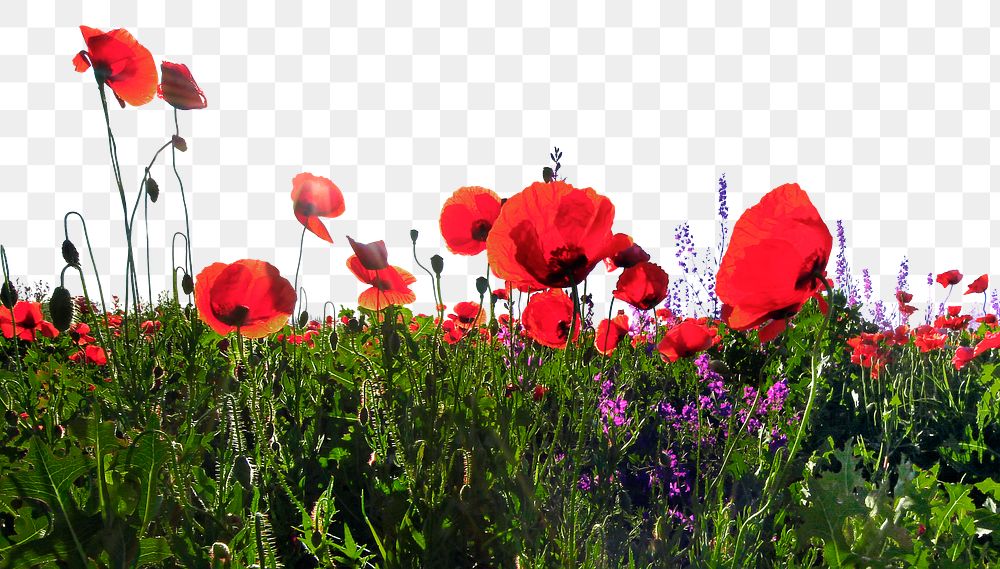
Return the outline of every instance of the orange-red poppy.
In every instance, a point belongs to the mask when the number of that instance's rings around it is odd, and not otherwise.
[[[962,280],[963,274],[957,270],[950,270],[945,272],[944,272],[937,275],[936,280],[944,288],[957,284]]]
[[[43,320],[40,302],[20,301],[13,306],[13,320],[10,308],[0,307],[0,329],[6,338],[11,338],[15,336],[23,340],[31,342],[35,340],[35,333],[37,332],[48,338],[54,338],[58,336],[59,332],[50,322]]]
[[[467,331],[474,327],[482,324],[485,320],[485,311],[483,311],[478,303],[472,302],[464,301],[456,304],[453,311],[455,313],[447,315],[449,319],[454,321],[456,326],[462,330]]]
[[[578,189],[562,181],[534,183],[507,200],[487,238],[487,252],[490,265],[496,276],[513,282],[515,286],[532,286],[536,288],[557,288],[573,286],[583,281],[599,261],[622,249],[622,244],[631,241],[625,234],[613,235],[611,229],[613,223],[615,208],[609,199],[596,193],[592,188]]]
[[[989,350],[1000,348],[1000,332],[994,332],[990,333],[987,333],[981,341],[976,345],[974,353],[974,357],[977,357]]]
[[[92,344],[91,344],[78,351],[68,357],[69,361],[80,362],[81,360],[85,363],[92,363],[99,366],[103,366],[107,364],[107,359],[105,351],[102,347]]]
[[[653,308],[665,299],[668,293],[669,278],[666,272],[656,264],[644,261],[625,269],[619,277],[612,296],[627,303],[640,310],[649,310]]]
[[[628,316],[620,309],[617,315],[612,319],[604,319],[598,326],[595,337],[595,347],[601,354],[606,356],[611,354],[624,336],[628,333],[629,327],[629,323]]]
[[[726,324],[734,330],[748,330],[771,319],[772,323],[761,330],[761,341],[767,341],[783,329],[787,319],[796,314],[808,299],[816,296],[825,312],[825,303],[819,293],[826,281],[826,268],[832,248],[832,235],[806,193],[796,184],[785,184],[771,191],[739,218],[733,229],[732,238],[719,267],[716,282],[716,292],[723,304],[721,315]]]
[[[570,322],[573,318],[573,301],[560,289],[552,289],[531,296],[522,314],[522,322],[526,334],[542,345],[558,349],[564,349],[568,343]],[[577,313],[572,336],[573,341],[579,338],[581,319]]]
[[[352,255],[347,261],[347,267],[360,281],[371,286],[360,294],[358,300],[359,306],[372,310],[381,310],[390,305],[403,305],[415,302],[416,296],[408,285],[415,283],[416,279],[411,273],[399,267],[390,266],[377,270],[368,270],[357,255]]]
[[[898,307],[901,314],[908,315],[912,314],[918,309],[912,305],[906,304],[913,300],[913,294],[900,290],[896,292],[896,298],[898,303]]]
[[[329,179],[309,173],[300,173],[293,178],[291,196],[296,219],[310,231],[325,241],[333,243],[332,237],[318,217],[334,218],[342,215],[345,210],[344,198],[340,189]]]
[[[207,99],[186,65],[162,61],[161,66],[161,82],[157,89],[157,95],[178,110],[184,110],[203,109],[207,107]]]
[[[716,328],[707,326],[707,317],[696,319],[689,318],[667,331],[657,348],[663,360],[673,362],[680,358],[690,356],[706,350],[719,343],[721,339]]]
[[[385,243],[381,240],[366,244],[360,243],[347,236],[349,243],[362,266],[364,268],[370,271],[377,271],[388,267],[387,250]]]
[[[477,186],[460,187],[443,205],[439,220],[440,230],[448,250],[455,254],[464,255],[477,255],[486,249],[486,240],[501,210],[501,201],[499,196],[490,189]]]
[[[967,290],[964,294],[984,293],[988,285],[988,274],[983,274],[972,282],[969,286]]]
[[[260,338],[278,331],[283,327],[293,312],[296,299],[295,292],[290,282],[281,276],[277,268],[264,261],[245,259],[229,264],[218,262],[205,267],[197,277],[195,288],[195,301],[201,319],[220,335],[225,335],[239,328],[240,334],[252,338]]]
[[[138,106],[148,103],[156,93],[158,81],[156,66],[151,53],[143,46],[125,29],[116,29],[105,33],[97,29],[81,25],[80,29],[88,49],[78,53],[73,59],[76,72],[83,72],[92,66],[98,82],[109,86],[123,109],[126,103],[134,106]]]

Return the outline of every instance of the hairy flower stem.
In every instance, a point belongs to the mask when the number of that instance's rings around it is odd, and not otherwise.
[[[16,364],[19,377],[23,373],[18,343],[16,339],[16,318],[13,311],[16,302],[9,307],[12,329],[12,336],[15,353],[14,360]],[[9,281],[10,274],[7,257],[6,249],[0,244],[0,268],[2,268],[3,278],[2,284],[6,284],[11,288],[14,284]],[[23,408],[28,409],[33,414],[35,405],[31,405],[26,400]],[[11,409],[10,404],[6,408]]]
[[[176,146],[172,145],[172,167],[179,186],[184,210],[185,220],[187,264],[186,268],[187,274],[192,274],[193,269],[191,234],[188,208],[186,201],[186,196],[183,183],[177,169],[176,154]],[[179,126],[177,109],[175,107],[174,111],[175,135],[179,137]]]
[[[298,311],[295,309],[300,307],[299,301],[298,286],[297,286],[304,246],[304,239],[307,228],[304,224],[300,240],[300,246],[298,258],[296,266],[293,288],[296,292],[296,303],[293,308],[293,312],[291,316],[292,322],[293,333],[297,331]]]
[[[782,478],[786,470],[793,461],[798,450],[806,427],[809,421],[815,398],[817,387],[817,379],[820,372],[817,368],[816,361],[819,351],[820,344],[832,318],[833,306],[830,306],[826,316],[814,341],[811,353],[810,376],[810,383],[806,406],[798,427],[795,438],[788,450],[788,458],[782,466],[774,470],[765,482],[763,493],[767,498],[763,506],[744,521],[741,525],[736,539],[735,550],[740,552],[744,531],[749,523],[753,520],[768,513],[774,496],[773,484]],[[821,278],[827,292],[828,298],[832,299],[832,290],[826,279],[817,274],[816,278]],[[758,524],[758,538],[761,529]],[[824,362],[820,361],[820,368]],[[759,543],[759,539],[752,542]]]
[[[151,305],[153,302],[151,283],[149,249],[148,216],[148,194],[146,190],[146,182],[150,175],[150,170],[153,165],[160,154],[166,147],[171,145],[172,141],[168,141],[155,152],[149,164],[144,171],[144,175],[140,184],[130,219],[128,223],[129,227],[134,227],[135,217],[140,199],[143,199],[144,205],[144,222],[145,226],[146,254],[148,291]]]
[[[117,149],[110,123],[110,119],[104,82],[99,80],[99,91],[106,123],[112,166],[123,209],[127,247],[126,281],[124,311],[122,328],[127,338],[128,330],[128,304],[130,289],[130,283],[134,294],[133,303],[136,316],[138,315],[139,307],[137,280],[133,255],[131,232],[131,226],[129,222],[127,204],[117,154]]]

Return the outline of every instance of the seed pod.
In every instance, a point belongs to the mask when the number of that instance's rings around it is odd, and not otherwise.
[[[300,314],[298,320],[298,327],[301,328],[305,327],[308,322],[309,315],[307,311],[303,310]]]
[[[66,288],[59,286],[54,289],[49,306],[53,325],[61,332],[66,332],[72,323],[74,305],[70,293]]]
[[[238,481],[245,490],[252,490],[255,476],[255,469],[249,458],[245,456],[238,456],[234,464],[234,473]]]
[[[153,203],[157,202],[159,194],[159,188],[157,182],[151,177],[146,178],[145,186],[146,192]]]
[[[411,241],[415,244],[418,238],[419,233],[417,229],[411,229],[410,232]]]
[[[443,259],[440,255],[436,255],[432,256],[430,260],[432,269],[436,275],[440,275],[443,270]]]
[[[12,309],[18,300],[18,294],[16,289],[9,281],[5,281],[0,289],[0,304],[1,302],[5,308]]]
[[[74,266],[79,266],[80,257],[77,249],[73,243],[67,239],[63,241],[61,249],[63,259],[68,264]]]
[[[332,351],[336,352],[338,344],[338,335],[334,330],[329,337],[329,343]]]
[[[476,285],[477,291],[481,296],[486,294],[489,290],[489,280],[485,277],[478,277],[476,280]]]
[[[185,294],[188,295],[192,294],[194,290],[194,283],[192,278],[189,274],[185,273],[182,279],[182,289]]]

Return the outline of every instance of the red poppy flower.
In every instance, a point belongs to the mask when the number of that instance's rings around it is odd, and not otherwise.
[[[161,321],[150,321],[148,320],[141,323],[140,326],[144,334],[148,336],[151,336],[161,329],[162,325]]]
[[[956,352],[953,357],[952,362],[956,370],[962,370],[975,356],[975,351],[973,347],[959,346],[956,350]]]
[[[465,331],[482,324],[485,319],[485,313],[477,302],[458,302],[454,309],[454,314],[449,314],[448,318],[454,321],[456,326]]]
[[[196,279],[195,292],[196,305],[201,319],[220,335],[225,335],[239,328],[241,334],[250,338],[261,338],[281,329],[293,312],[296,299],[296,294],[288,280],[282,277],[276,267],[264,261],[244,259],[231,264],[214,263],[204,268]]]
[[[293,178],[291,195],[296,219],[317,236],[326,241],[333,243],[332,237],[318,217],[334,218],[342,215],[345,210],[344,198],[340,189],[330,180],[321,176],[315,176],[309,173],[300,173]]]
[[[13,321],[10,308],[0,307],[0,329],[6,338],[11,338],[15,336],[23,340],[31,342],[35,340],[35,333],[39,331],[44,337],[53,338],[58,336],[59,332],[53,325],[43,319],[40,302],[18,301],[13,308]]]
[[[951,270],[937,275],[936,281],[941,284],[943,288],[957,284],[962,280],[963,274],[956,270]]]
[[[72,325],[70,329],[71,337],[75,339],[76,343],[81,346],[94,342],[95,338],[89,334],[91,330],[88,324],[81,322],[79,322]]]
[[[501,201],[499,196],[490,189],[477,186],[460,187],[444,204],[441,211],[439,222],[440,229],[448,250],[455,254],[464,255],[477,255],[486,249],[486,240],[501,210]]]
[[[357,255],[352,255],[347,261],[347,266],[360,281],[372,286],[361,293],[358,299],[359,306],[372,310],[380,310],[390,305],[404,305],[414,302],[416,297],[408,285],[416,282],[416,278],[411,273],[393,265],[377,270],[368,270]]]
[[[719,343],[721,339],[716,328],[707,326],[707,317],[696,319],[689,318],[667,331],[657,347],[664,361],[674,362],[683,357],[687,357],[706,350]]]
[[[492,295],[496,296],[498,300],[502,300],[505,301],[509,300],[509,289],[499,288],[492,291]]]
[[[996,325],[998,322],[998,317],[994,314],[988,314],[981,317],[975,319],[976,322],[988,325]]]
[[[157,89],[157,95],[169,104],[179,110],[203,109],[207,107],[207,100],[203,92],[194,79],[186,64],[179,64],[163,61],[161,65],[161,82]]]
[[[934,322],[934,328],[944,328],[958,331],[966,329],[972,320],[972,315],[964,315],[960,316],[954,315],[949,316],[941,315],[936,318]]]
[[[74,57],[73,62],[77,72],[83,72],[92,66],[98,82],[109,86],[123,109],[126,102],[131,105],[138,106],[148,103],[153,98],[158,82],[156,66],[151,53],[143,46],[125,29],[116,29],[105,33],[97,29],[81,25],[80,29],[88,49],[80,52]]]
[[[659,265],[645,261],[625,269],[619,277],[613,296],[641,310],[650,310],[667,298],[669,279],[667,274]]]
[[[906,303],[911,301],[914,296],[910,293],[900,290],[896,292],[896,297],[898,304],[900,313],[904,315],[908,316],[915,312],[917,308]]]
[[[950,305],[946,308],[948,317],[955,317],[960,315],[962,310],[962,305]]]
[[[569,334],[569,328],[573,313],[573,301],[560,289],[552,289],[531,296],[522,314],[522,321],[526,334],[542,345],[558,349],[563,349],[567,346]],[[577,314],[572,336],[573,341],[578,338],[580,331],[581,317]]]
[[[532,397],[534,401],[541,401],[550,389],[543,385],[536,385],[532,393]]]
[[[610,320],[606,319],[601,322],[597,329],[595,337],[595,347],[601,354],[607,356],[611,354],[624,336],[629,332],[629,325],[628,316],[621,310],[619,310],[617,316]]]
[[[988,285],[988,274],[983,274],[972,282],[969,286],[967,290],[964,294],[984,293]]]
[[[649,254],[642,249],[639,245],[632,242],[632,238],[628,235],[628,240],[630,243],[626,246],[625,240],[619,240],[618,245],[623,247],[604,260],[606,268],[610,273],[618,268],[628,268],[650,260]]]
[[[487,238],[487,251],[490,264],[497,277],[515,282],[516,287],[526,285],[538,288],[557,288],[573,286],[583,281],[599,261],[622,249],[621,244],[631,240],[624,234],[613,235],[611,231],[615,208],[609,199],[598,194],[591,188],[578,189],[560,180],[547,183],[538,181],[507,200]]]
[[[977,345],[974,352],[974,357],[977,357],[989,350],[995,349],[1000,347],[1000,332],[993,332],[991,333],[987,333],[985,336]]]
[[[70,361],[78,362],[82,360],[86,363],[92,363],[99,366],[103,366],[107,364],[107,359],[105,351],[102,347],[93,344],[89,344],[83,349],[69,356]]]
[[[347,236],[349,242],[362,267],[370,271],[375,271],[384,269],[388,267],[387,250],[385,243],[381,240],[366,244],[360,243]]]
[[[914,338],[914,345],[923,353],[942,348],[947,340],[947,336],[928,326],[927,329],[918,331]]]
[[[773,319],[772,326],[761,331],[761,342],[784,329],[786,319],[796,314],[808,299],[815,297],[822,302],[819,292],[824,286],[826,268],[832,248],[832,235],[806,193],[796,184],[786,184],[771,191],[741,216],[734,226],[731,240],[721,262],[717,277],[716,292],[723,303],[722,318],[729,327],[735,330],[747,330]]]
[[[457,343],[465,336],[466,332],[458,326],[457,326],[453,320],[447,320],[442,324],[443,340],[450,345],[453,345]]]

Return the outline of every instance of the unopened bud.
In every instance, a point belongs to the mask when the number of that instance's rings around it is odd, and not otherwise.
[[[476,279],[476,286],[477,290],[481,296],[485,295],[489,290],[489,282],[487,278],[481,276]]]
[[[9,309],[14,307],[18,300],[18,294],[14,286],[9,281],[5,281],[0,289],[0,301],[5,307]]]
[[[440,255],[436,255],[432,256],[430,260],[432,269],[436,275],[440,275],[443,271],[443,259]]]
[[[182,279],[182,289],[185,294],[189,295],[193,293],[194,289],[194,283],[192,278],[189,274],[185,273]]]
[[[410,232],[411,241],[415,244],[418,238],[419,233],[417,229],[411,229]]]
[[[159,194],[159,188],[157,182],[151,177],[147,177],[145,184],[145,189],[147,194],[152,202],[155,203],[157,202]]]
[[[63,259],[68,264],[74,266],[79,266],[80,259],[78,250],[70,240],[67,239],[63,241],[61,249]]]
[[[554,177],[554,173],[551,167],[544,167],[542,175],[543,175],[543,181],[547,183],[552,181],[553,177]]]
[[[54,289],[52,297],[50,301],[50,312],[52,320],[52,324],[61,332],[67,331],[72,323],[74,303],[69,292],[66,288],[59,286]]]
[[[174,147],[178,150],[182,152],[186,152],[187,146],[185,139],[177,135],[173,135],[171,141]]]
[[[309,315],[307,311],[303,310],[300,314],[298,320],[298,327],[303,329],[308,322]]]

